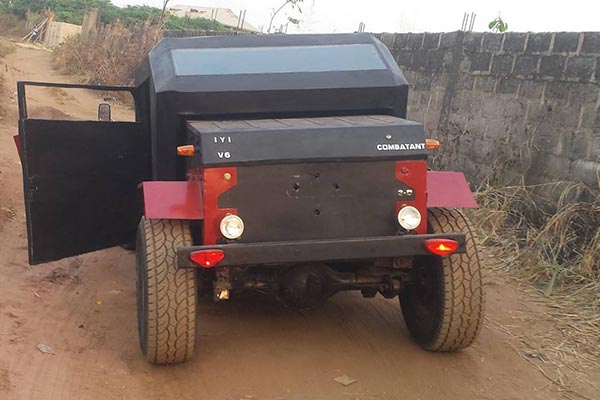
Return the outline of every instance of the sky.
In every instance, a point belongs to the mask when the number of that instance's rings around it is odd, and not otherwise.
[[[294,12],[288,7],[289,12],[281,12],[275,21],[276,25],[286,22],[288,16],[302,20],[299,28],[290,28],[288,32],[325,33],[336,32],[340,33],[356,31],[362,21],[369,32],[439,32],[459,30],[465,12],[476,12],[474,31],[488,31],[487,24],[500,15],[508,25],[510,31],[526,32],[559,31],[600,31],[600,0],[569,0],[565,1],[549,0],[506,0],[494,2],[482,0],[477,1],[467,0],[440,1],[426,0],[304,0],[302,7],[303,13]],[[278,8],[285,0],[171,0],[169,5],[189,5],[230,8],[237,13],[242,10],[247,10],[246,19],[256,27],[267,27],[273,8]],[[145,4],[160,7],[163,0],[111,0],[118,6]]]

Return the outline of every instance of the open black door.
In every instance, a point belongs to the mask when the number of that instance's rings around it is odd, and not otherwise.
[[[142,212],[138,184],[150,177],[149,138],[140,122],[75,121],[28,119],[24,103],[24,93],[19,93],[22,109],[19,127],[19,133],[24,182],[24,189],[30,264],[38,264],[130,242],[135,238],[136,227]]]

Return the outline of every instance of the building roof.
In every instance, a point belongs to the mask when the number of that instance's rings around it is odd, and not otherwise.
[[[241,22],[239,19],[241,15],[234,13],[230,8],[207,7],[180,5],[175,5],[168,8],[170,13],[179,17],[199,18],[203,18],[211,20],[215,20],[228,27],[238,28]],[[242,29],[250,31],[258,32],[258,29],[251,24],[244,17],[244,21]]]

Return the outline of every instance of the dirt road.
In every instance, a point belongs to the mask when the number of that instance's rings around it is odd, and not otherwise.
[[[9,66],[3,69],[9,92],[0,95],[0,101],[10,109],[0,126],[0,399],[328,399],[550,399],[559,397],[532,362],[525,360],[496,326],[517,310],[532,310],[528,299],[500,281],[486,285],[488,298],[486,324],[474,346],[458,354],[435,354],[422,351],[409,338],[396,300],[375,299],[365,300],[354,294],[337,295],[318,311],[310,313],[291,312],[265,298],[253,296],[218,304],[202,303],[199,312],[200,321],[197,356],[188,364],[168,367],[152,367],[143,360],[137,344],[135,315],[134,260],[132,253],[116,248],[35,267],[28,266],[20,165],[11,139],[17,131],[14,80],[67,81],[73,79],[52,74],[49,64],[50,52],[19,47],[6,61]],[[32,94],[29,105],[43,114],[61,115],[58,109],[94,118],[98,100],[86,91],[71,96],[40,90]],[[332,380],[343,373],[358,381],[346,388]],[[51,346],[56,354],[44,354],[35,347],[40,343]],[[129,110],[117,109],[117,113],[125,117]]]

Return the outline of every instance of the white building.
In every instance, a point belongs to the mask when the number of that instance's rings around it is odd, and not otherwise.
[[[210,20],[215,20],[227,27],[242,29],[255,32],[258,32],[258,29],[248,22],[245,18],[245,10],[238,14],[234,13],[231,9],[224,8],[201,7],[197,6],[176,5],[168,8],[168,11],[172,14],[179,17],[196,18],[204,18]]]

